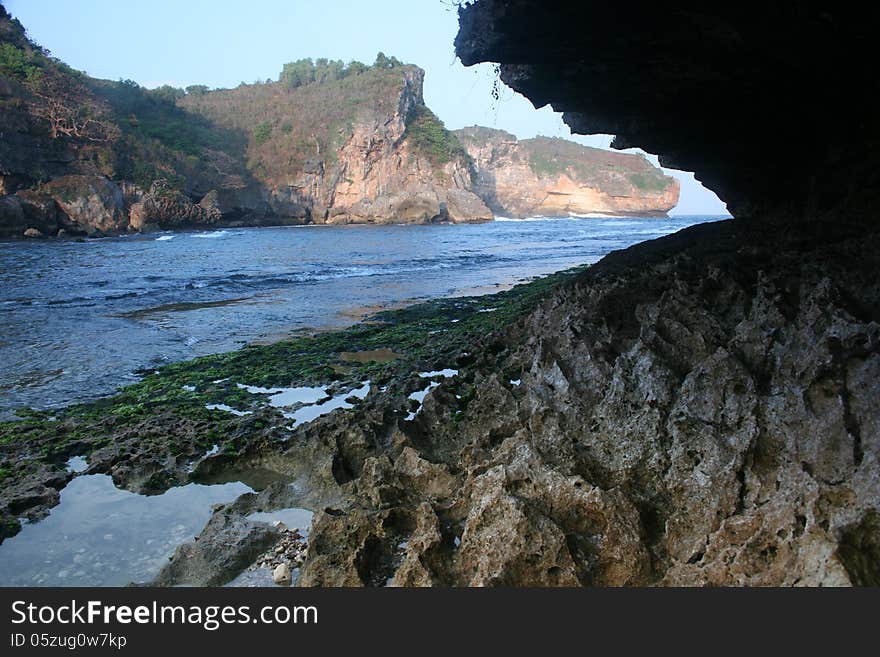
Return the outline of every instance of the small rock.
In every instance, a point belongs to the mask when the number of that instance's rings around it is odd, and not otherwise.
[[[283,521],[277,520],[272,523],[274,527],[283,532],[288,531],[288,527],[287,526]]]
[[[291,583],[291,569],[287,562],[283,562],[274,569],[273,574],[273,580],[277,585],[289,586]]]
[[[24,237],[31,238],[39,238],[43,237],[43,233],[35,228],[27,228],[24,232]]]

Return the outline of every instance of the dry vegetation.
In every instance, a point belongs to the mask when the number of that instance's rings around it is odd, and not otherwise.
[[[350,135],[355,122],[361,120],[370,121],[393,113],[404,83],[404,73],[417,70],[408,66],[396,66],[385,68],[369,68],[341,79],[310,83],[292,88],[282,82],[272,83],[244,84],[234,89],[217,90],[204,94],[189,94],[179,100],[180,107],[205,117],[219,126],[249,135],[247,158],[249,168],[262,179],[274,182],[283,181],[291,171],[302,171],[310,160],[319,159],[332,163],[336,156],[336,151]]]
[[[555,176],[563,172],[567,172],[580,182],[604,189],[613,194],[622,185],[631,185],[641,190],[660,191],[667,186],[668,180],[660,170],[652,165],[641,155],[618,153],[585,146],[560,138],[539,137],[520,141],[528,155],[531,168],[538,175]]]

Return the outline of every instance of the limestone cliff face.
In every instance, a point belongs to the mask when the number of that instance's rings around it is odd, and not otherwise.
[[[475,126],[455,132],[473,159],[477,173],[475,189],[497,215],[517,217],[536,216],[559,216],[594,213],[642,216],[663,216],[678,203],[679,181],[665,175],[642,156],[616,153],[582,146],[569,141],[542,137],[520,141],[513,135],[503,131]]]
[[[409,126],[414,116],[424,105],[422,90],[424,73],[419,67],[401,67],[401,83],[392,112],[378,114],[365,111],[356,117],[338,149],[321,158],[319,153],[284,187],[277,185],[272,190],[273,198],[298,196],[310,209],[311,221],[317,223],[426,223],[434,221],[468,222],[492,220],[492,212],[472,190],[471,172],[467,157],[462,153],[443,162],[434,161],[415,146],[409,134]]]

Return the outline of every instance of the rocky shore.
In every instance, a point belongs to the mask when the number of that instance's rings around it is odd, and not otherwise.
[[[430,371],[438,359],[458,361],[462,345],[521,314],[560,279],[573,274],[559,274],[492,296],[440,300],[371,316],[369,320],[342,331],[312,335],[170,365],[144,374],[143,380],[108,399],[49,412],[20,409],[18,421],[0,423],[0,509],[4,538],[18,531],[17,517],[39,520],[59,501],[59,491],[77,474],[109,473],[117,485],[137,493],[152,494],[189,481],[209,481],[225,475],[243,477],[246,484],[251,466],[276,472],[278,480],[303,480],[297,506],[312,508],[339,500],[332,471],[342,466],[340,461],[323,463],[323,452],[333,441],[332,432],[316,442],[309,440],[345,416],[363,417],[360,411],[385,394],[393,381],[407,388],[423,384],[416,371]],[[371,385],[364,399],[352,398],[351,410],[340,410],[294,426],[281,410],[266,403],[270,396],[240,387],[237,383],[267,390],[277,387],[316,386],[312,402],[348,397],[367,380]],[[277,459],[263,448],[284,446],[291,441],[317,454],[294,463]],[[73,456],[87,457],[89,468],[79,473],[68,471],[64,464]],[[405,417],[412,410],[405,394],[396,412]],[[221,406],[237,410],[237,415],[206,407]],[[474,357],[465,355],[460,362],[470,362]]]
[[[70,477],[61,465],[71,455],[88,455],[90,472],[107,472],[119,486],[146,493],[189,481],[247,480],[250,472],[273,473],[278,479],[216,511],[198,538],[180,547],[153,583],[227,584],[290,539],[278,526],[246,521],[250,514],[297,506],[314,512],[297,586],[835,586],[880,585],[880,300],[874,138],[852,141],[847,131],[816,134],[816,125],[858,126],[860,136],[876,136],[877,119],[863,100],[873,24],[837,7],[819,13],[805,3],[761,7],[762,22],[749,4],[703,10],[674,6],[483,0],[462,7],[457,51],[465,62],[501,61],[501,79],[542,105],[552,101],[575,129],[616,133],[618,146],[639,144],[701,174],[729,201],[737,219],[697,226],[611,254],[592,267],[560,274],[493,296],[435,302],[388,313],[349,329],[168,366],[108,400],[51,414],[25,412],[20,422],[0,424],[0,507],[5,535],[15,534],[18,517],[45,515]],[[384,362],[339,359],[342,352],[384,350],[400,356]]]
[[[876,290],[864,276],[840,265],[854,259],[877,266],[877,238],[825,227],[810,239],[781,237],[752,222],[706,224],[610,255],[586,270],[554,276],[490,297],[440,301],[377,316],[379,323],[170,366],[102,404],[71,409],[53,418],[38,414],[0,428],[4,473],[2,498],[7,524],[23,513],[37,517],[51,507],[68,477],[57,465],[70,454],[88,454],[91,472],[108,472],[117,484],[142,493],[189,481],[213,481],[255,469],[277,473],[280,482],[218,511],[195,542],[181,547],[156,583],[226,583],[251,566],[282,539],[276,528],[243,521],[252,511],[297,506],[316,511],[297,585],[833,585],[877,583],[876,537],[880,442],[872,419],[880,362]],[[350,407],[295,425],[263,395],[241,389],[236,382],[270,388],[327,384],[327,399],[370,385],[363,399],[349,398]],[[338,361],[339,352],[389,348],[402,357],[385,362]],[[248,415],[206,411],[206,403],[226,405]],[[217,455],[202,457],[211,442],[219,445]]]

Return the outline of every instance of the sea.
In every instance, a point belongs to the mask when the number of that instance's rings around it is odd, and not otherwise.
[[[157,233],[78,241],[0,241],[0,419],[11,419],[16,408],[49,409],[103,397],[164,364],[283,338],[300,332],[344,327],[375,311],[434,298],[492,293],[525,281],[580,264],[593,263],[609,252],[675,232],[693,224],[724,219],[713,215],[633,218],[589,217],[501,219],[485,224],[267,227]]]

